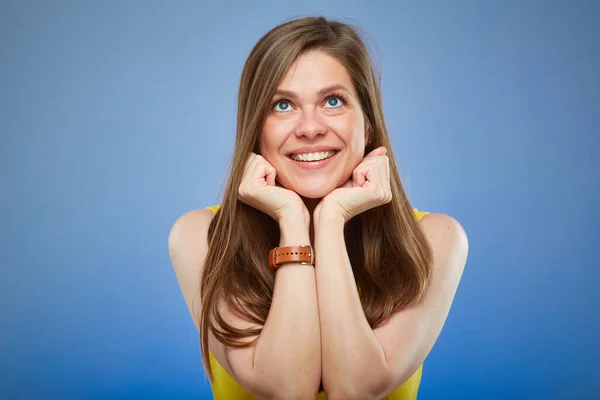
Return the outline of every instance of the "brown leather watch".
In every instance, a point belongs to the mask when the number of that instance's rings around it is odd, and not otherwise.
[[[278,268],[281,264],[294,262],[306,265],[314,265],[314,254],[312,246],[308,245],[302,245],[298,246],[276,247],[269,251],[269,267],[273,269]]]

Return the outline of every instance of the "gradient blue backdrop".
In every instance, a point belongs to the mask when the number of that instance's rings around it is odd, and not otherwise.
[[[174,220],[188,210],[218,203],[234,141],[237,83],[245,58],[258,38],[273,26],[292,17],[316,14],[352,20],[369,32],[382,66],[385,112],[407,192],[415,207],[452,215],[462,223],[470,238],[470,257],[448,321],[424,368],[420,399],[530,399],[597,398],[600,387],[599,263],[597,253],[600,227],[600,1],[402,1],[393,5],[351,1],[264,2],[260,5],[239,1],[207,4],[189,1],[0,1],[1,261],[0,398],[210,398],[210,387],[203,377],[197,335],[181,295],[168,257],[167,236]]]

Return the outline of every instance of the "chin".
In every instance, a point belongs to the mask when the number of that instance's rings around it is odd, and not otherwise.
[[[314,190],[299,190],[295,192],[297,193],[301,196],[305,198],[312,199],[320,199],[324,197],[332,191]]]
[[[299,195],[305,198],[312,199],[320,199],[326,196],[332,192],[337,187],[334,185],[327,185],[325,186],[321,185],[313,187],[308,186],[304,186],[296,188],[290,188],[294,191]]]

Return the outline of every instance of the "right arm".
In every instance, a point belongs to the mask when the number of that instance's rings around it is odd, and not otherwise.
[[[260,335],[250,347],[238,348],[228,347],[217,341],[212,334],[208,337],[210,351],[227,372],[252,394],[262,399],[314,399],[318,393],[321,377],[321,354],[320,331],[314,266],[289,263],[278,268],[275,273],[275,282],[271,308]],[[179,218],[172,228],[169,238],[169,247],[174,268],[184,297],[197,327],[199,310],[199,284],[207,248],[207,235],[208,227],[213,216],[211,210],[199,210],[190,212]],[[301,218],[279,220],[280,232],[280,247],[309,243],[308,223]],[[232,312],[226,304],[220,304],[219,309],[224,319],[236,328],[243,329],[256,326]]]

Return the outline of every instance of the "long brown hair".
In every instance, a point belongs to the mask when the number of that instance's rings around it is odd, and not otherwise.
[[[365,154],[380,146],[385,146],[388,150],[393,198],[391,202],[358,215],[346,223],[344,234],[363,309],[372,328],[378,326],[396,311],[415,302],[420,298],[429,279],[431,267],[431,254],[425,238],[418,225],[398,174],[383,114],[379,80],[374,71],[368,51],[357,28],[341,22],[328,20],[322,17],[308,17],[287,22],[275,27],[260,39],[251,52],[243,69],[238,96],[237,130],[234,153],[221,207],[210,226],[208,239],[209,245],[200,285],[202,309],[200,315],[201,350],[206,372],[212,382],[213,376],[208,354],[209,331],[221,342],[228,346],[240,347],[247,346],[249,341],[243,339],[260,334],[261,329],[239,330],[229,325],[219,314],[218,303],[226,300],[232,309],[250,322],[263,326],[270,308],[274,284],[274,274],[268,267],[268,251],[279,244],[279,231],[277,223],[268,216],[238,200],[238,191],[249,152],[258,152],[259,139],[265,118],[278,85],[293,62],[302,54],[311,50],[321,50],[334,57],[346,67],[351,77],[370,131],[370,139],[365,149]]]

